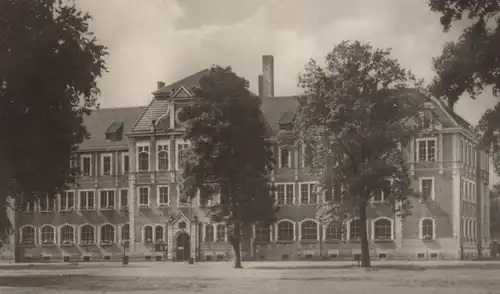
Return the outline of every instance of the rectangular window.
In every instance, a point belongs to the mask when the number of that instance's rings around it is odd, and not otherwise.
[[[60,211],[70,211],[70,210],[74,209],[74,192],[72,191],[64,191],[60,196]]]
[[[95,202],[94,191],[80,191],[80,210],[83,211],[94,210],[95,206]]]
[[[420,181],[420,188],[421,198],[423,201],[430,200],[434,200],[434,179],[432,178],[421,178]]]
[[[121,164],[122,170],[122,174],[127,174],[129,171],[129,155],[126,153],[122,153],[122,166]]]
[[[168,205],[169,203],[169,187],[167,186],[159,186],[158,189],[158,204],[161,205]]]
[[[418,146],[417,153],[418,153],[417,157],[419,162],[435,162],[436,160],[436,139],[419,139],[417,140]]]
[[[183,170],[183,163],[186,159],[186,154],[191,144],[183,142],[185,143],[178,143],[177,146],[177,169],[181,171]]]
[[[294,184],[276,184],[276,200],[278,205],[290,205],[294,204]]]
[[[138,145],[137,148],[137,168],[139,172],[149,171],[149,146],[145,145]]]
[[[279,148],[279,167],[282,168],[291,168],[291,150],[287,148]]]
[[[179,188],[179,185],[177,188],[177,205],[180,206],[185,206],[189,204],[189,202],[188,195]]]
[[[128,189],[121,189],[120,192],[120,206],[122,210],[127,210],[128,208]]]
[[[101,190],[100,193],[100,209],[103,210],[113,210],[115,206],[115,191],[113,190]]]
[[[39,198],[40,212],[53,212],[55,209],[55,197],[50,197],[46,195]]]
[[[82,155],[81,158],[81,169],[82,175],[87,176],[91,176],[92,174],[92,168],[91,155]]]
[[[147,187],[139,187],[139,206],[149,206],[149,188]]]
[[[169,170],[169,146],[168,142],[160,144],[157,147],[157,169],[160,171],[165,171]]]
[[[316,187],[317,183],[301,183],[300,186],[300,194],[301,204],[317,204],[318,200],[317,198]]]
[[[112,173],[112,155],[110,154],[102,154],[101,157],[101,175],[111,175]]]
[[[301,163],[302,167],[313,167],[313,157],[314,155],[312,146],[311,146],[307,144],[303,144],[301,150],[302,148],[302,159]]]

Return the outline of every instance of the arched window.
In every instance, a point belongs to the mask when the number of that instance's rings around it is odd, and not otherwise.
[[[161,225],[157,225],[155,228],[155,242],[158,243],[164,242],[164,230],[162,226]]]
[[[225,225],[220,224],[216,226],[216,242],[226,241],[226,229]]]
[[[311,220],[308,220],[301,223],[301,240],[311,241],[318,240],[318,227],[317,223]]]
[[[158,146],[158,170],[163,171],[165,171],[169,169],[169,148],[168,143],[163,144],[159,145]]]
[[[391,220],[385,218],[381,218],[374,221],[374,239],[377,240],[391,240],[392,238],[392,224]]]
[[[260,243],[269,243],[271,240],[271,229],[269,225],[259,223],[255,225],[255,242]]]
[[[95,242],[95,234],[94,227],[90,225],[85,225],[81,227],[81,244],[85,245],[94,244]]]
[[[21,229],[21,241],[20,243],[24,245],[34,245],[36,240],[35,228],[31,226],[26,226]]]
[[[138,165],[139,171],[149,171],[149,146],[138,146]]]
[[[361,238],[361,231],[360,220],[356,219],[357,220],[352,220],[349,225],[350,232],[349,233],[349,240],[360,240]]]
[[[335,224],[330,224],[326,227],[325,234],[325,240],[336,241],[341,240],[342,238],[342,228]]]
[[[294,224],[289,221],[285,220],[278,223],[277,227],[277,240],[280,241],[294,241],[295,230],[294,229]]]
[[[100,243],[106,245],[114,244],[115,242],[115,230],[114,226],[110,225],[111,224],[107,224],[101,227],[100,242]]]
[[[153,229],[152,227],[148,225],[149,226],[145,226],[144,229],[143,241],[145,244],[149,244],[153,243]]]
[[[214,228],[212,224],[206,224],[205,227],[205,242],[213,242],[214,240]]]
[[[434,220],[429,218],[428,218],[421,220],[421,233],[422,239],[427,240],[431,240],[435,238],[434,233]]]
[[[73,227],[70,225],[65,225],[61,227],[60,232],[60,241],[61,245],[70,245],[74,244],[75,236],[75,232],[74,227]]]
[[[55,244],[55,228],[51,226],[47,225],[46,225],[41,228],[41,240],[40,240],[43,245],[46,245]]]
[[[130,237],[130,228],[129,224],[124,224],[121,228],[121,235],[122,241],[127,242],[129,241]]]

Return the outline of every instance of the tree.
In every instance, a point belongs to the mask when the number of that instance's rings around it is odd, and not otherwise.
[[[366,206],[375,193],[385,191],[394,207],[403,216],[408,213],[411,206],[409,198],[413,193],[409,186],[410,182],[404,156],[406,143],[422,129],[418,123],[420,102],[413,102],[414,95],[419,95],[417,88],[420,84],[409,71],[402,69],[397,61],[390,58],[390,50],[374,49],[368,44],[345,41],[334,47],[326,56],[325,61],[326,66],[322,67],[312,60],[306,65],[305,70],[299,77],[299,85],[304,91],[299,100],[299,109],[294,129],[295,142],[311,147],[307,157],[313,168],[320,176],[320,191],[324,192],[327,204],[319,210],[318,217],[327,223],[341,221],[345,218],[359,218],[361,230],[362,267],[371,267],[368,245],[366,222]]]
[[[76,144],[88,135],[82,123],[82,116],[90,113],[90,109],[96,106],[99,90],[95,81],[106,70],[103,58],[107,53],[105,47],[98,44],[96,39],[89,30],[90,16],[77,10],[74,4],[55,0],[30,1],[26,0],[4,0],[0,4],[0,138],[0,233],[2,238],[13,231],[6,212],[9,206],[8,195],[15,200],[17,209],[23,201],[33,202],[43,195],[50,197],[65,188],[65,184],[73,180],[74,174],[70,163]]]
[[[500,184],[496,184],[490,191],[490,236],[494,239],[496,239],[500,237]]]
[[[498,49],[500,45],[500,2],[495,0],[477,1],[449,0],[430,0],[429,5],[431,10],[441,14],[441,23],[445,32],[449,31],[455,23],[465,17],[471,24],[463,30],[462,34],[456,42],[450,42],[445,45],[441,55],[433,60],[433,67],[437,75],[430,87],[431,92],[437,97],[446,98],[451,105],[456,103],[463,93],[467,93],[473,98],[484,91],[487,86],[491,87],[493,95],[500,96],[500,77],[498,73],[500,69],[500,53]],[[482,137],[482,144],[492,152],[497,153],[498,149],[500,122],[500,102],[492,109],[487,110],[480,121],[477,130]],[[494,154],[494,163],[498,175],[500,171],[500,161],[498,154]]]
[[[220,202],[210,207],[210,217],[217,222],[225,222],[228,229],[229,239],[235,253],[235,268],[241,268],[241,258],[240,247],[242,232],[252,224],[259,222],[270,224],[274,219],[275,206],[269,177],[273,164],[272,154],[269,143],[266,139],[267,129],[260,107],[260,98],[249,92],[247,81],[233,73],[230,67],[223,68],[215,66],[201,79],[199,88],[194,89],[195,97],[193,105],[186,110],[188,119],[185,137],[192,145],[187,154],[183,175],[184,179],[184,189],[191,198],[195,196],[195,191],[199,190],[202,203],[220,194]]]

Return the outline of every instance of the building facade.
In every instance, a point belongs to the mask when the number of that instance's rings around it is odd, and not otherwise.
[[[23,205],[19,213],[10,212],[16,229],[9,242],[9,250],[2,255],[4,259],[16,256],[18,261],[46,260],[68,261],[119,260],[124,254],[139,260],[187,260],[190,256],[201,261],[230,259],[233,253],[227,237],[227,229],[223,223],[211,223],[206,214],[208,203],[201,203],[198,196],[190,202],[184,198],[179,188],[182,152],[190,146],[183,138],[184,123],[181,110],[193,99],[192,89],[208,70],[204,70],[168,86],[159,81],[150,104],[145,107],[102,109],[94,111],[84,122],[92,136],[79,146],[78,154],[81,171],[76,185],[55,198],[41,199],[38,205]],[[382,193],[375,195],[368,208],[368,231],[370,251],[373,258],[403,259],[472,258],[482,251],[483,255],[489,255],[489,155],[479,149],[477,139],[466,122],[448,109],[441,101],[416,94],[417,103],[424,103],[432,122],[430,129],[417,137],[406,147],[413,187],[426,199],[415,199],[411,216],[401,219],[395,214]],[[262,112],[269,125],[277,164],[271,179],[276,185],[276,200],[280,208],[277,222],[269,227],[255,226],[245,235],[242,247],[243,259],[250,260],[350,259],[360,252],[359,220],[349,220],[340,226],[324,226],[315,219],[318,206],[324,199],[315,193],[314,185],[318,182],[305,159],[305,147],[291,148],[279,145],[279,139],[292,121],[298,106],[296,97],[274,97],[274,65],[272,56],[263,56],[263,74],[259,76],[259,93],[262,99]]]

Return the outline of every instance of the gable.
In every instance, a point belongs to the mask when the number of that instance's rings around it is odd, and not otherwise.
[[[180,87],[180,88],[176,90],[176,92],[170,97],[175,98],[191,98],[193,97],[191,93],[183,86]]]

